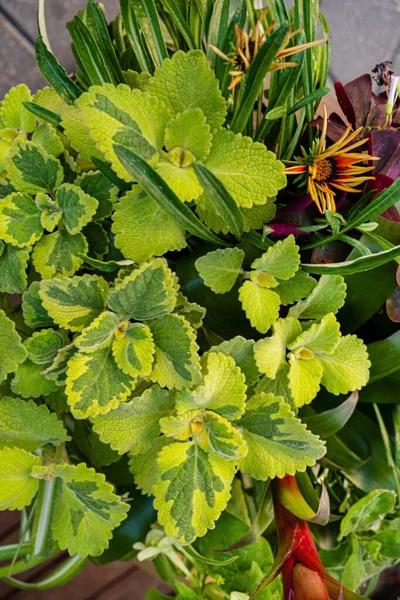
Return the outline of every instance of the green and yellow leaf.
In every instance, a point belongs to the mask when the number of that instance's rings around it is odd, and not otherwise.
[[[112,351],[115,359],[120,369],[126,374],[136,377],[147,377],[151,374],[154,359],[155,347],[150,328],[146,325],[136,323],[128,325],[125,331],[123,331],[113,343]]]
[[[236,364],[245,376],[245,382],[248,387],[254,385],[261,375],[257,367],[254,356],[254,340],[248,340],[241,336],[236,336],[230,340],[225,341],[218,345],[210,348],[210,352],[217,352],[222,353],[233,358]]]
[[[240,468],[256,479],[265,480],[269,478],[282,477],[286,474],[294,475],[296,471],[305,471],[307,467],[313,466],[325,453],[324,443],[316,436],[307,430],[305,425],[291,412],[290,406],[284,402],[282,397],[275,397],[271,394],[262,393],[251,398],[247,403],[245,414],[238,423],[248,447],[248,455],[239,462]]]
[[[11,294],[16,293],[20,294],[26,290],[27,284],[27,272],[26,274],[30,252],[30,248],[19,248],[11,244],[4,244],[0,240],[0,292]]]
[[[66,229],[62,229],[42,237],[36,244],[32,253],[32,258],[33,264],[37,272],[45,279],[62,276],[73,276],[83,263],[81,256],[86,254],[88,250],[88,245],[84,236],[80,232],[72,236]]]
[[[74,185],[79,186],[85,193],[98,201],[98,206],[95,214],[93,218],[95,220],[100,220],[110,216],[118,196],[119,190],[104,174],[99,171],[89,171],[81,175],[75,180]]]
[[[212,136],[204,114],[200,108],[190,108],[179,114],[172,120],[167,125],[165,133],[165,146],[168,152],[178,149],[191,153],[197,161],[204,161],[210,151],[211,147]]]
[[[316,280],[304,271],[298,270],[290,280],[280,280],[275,290],[280,295],[281,303],[284,306],[297,302],[309,296],[317,284]]]
[[[145,391],[140,397],[136,397],[129,402],[121,404],[115,409],[104,415],[96,417],[93,421],[93,429],[99,436],[101,441],[109,445],[121,455],[130,452],[132,456],[147,451],[160,434],[160,419],[169,414],[174,408],[174,399],[172,393],[155,385]]]
[[[203,536],[209,528],[213,528],[215,522],[225,508],[230,496],[230,489],[236,469],[233,461],[228,461],[214,453],[207,453],[196,444],[191,442],[176,442],[163,448],[160,452],[158,462],[159,474],[153,489],[155,497],[154,505],[158,512],[158,521],[163,525],[168,536],[172,537],[182,544],[192,543],[199,536]]]
[[[49,154],[57,158],[64,150],[64,145],[61,140],[57,132],[52,126],[47,123],[45,123],[36,128],[32,136],[32,141],[40,146]]]
[[[82,352],[89,353],[106,347],[110,345],[114,337],[114,333],[120,324],[118,317],[113,312],[105,311],[93,320],[90,325],[83,330],[74,340],[74,344]]]
[[[133,271],[131,275],[127,276],[110,291],[108,297],[108,305],[113,311],[126,317],[130,317],[136,320],[149,320],[160,317],[173,311],[176,303],[176,293],[173,275],[163,259],[156,259],[144,264],[139,268]]]
[[[319,323],[314,323],[297,337],[292,343],[288,344],[289,351],[301,351],[302,348],[306,348],[311,351],[314,355],[318,356],[321,354],[331,354],[335,349],[338,344],[341,335],[340,330],[340,326],[333,313],[329,313],[323,317]]]
[[[40,327],[48,326],[53,324],[53,320],[49,315],[47,311],[44,307],[40,295],[40,282],[34,282],[29,286],[28,290],[23,293],[22,300],[22,311],[24,320],[27,326],[33,329]],[[1,256],[0,258],[0,265],[1,263]]]
[[[104,279],[96,275],[86,275],[69,278],[57,278],[40,282],[39,296],[43,307],[54,321],[61,327],[75,331],[80,331],[91,324],[91,322],[103,312],[105,308],[108,285]]]
[[[57,386],[54,381],[48,380],[43,373],[45,368],[42,364],[34,364],[31,360],[27,359],[18,368],[11,382],[11,389],[14,393],[23,397],[24,398],[38,398],[42,396],[47,396],[51,393],[57,391]]]
[[[47,194],[40,192],[36,195],[35,203],[40,212],[40,220],[41,226],[49,232],[53,232],[60,220],[62,216],[62,211],[58,205],[58,203],[54,200]]]
[[[305,404],[309,404],[315,397],[319,391],[322,378],[323,371],[320,360],[312,357],[313,355],[302,358],[302,353],[307,353],[307,350],[302,350],[298,358],[292,353],[289,360],[290,368],[288,376],[289,380],[289,386],[295,406],[299,408]]]
[[[162,387],[181,389],[199,381],[200,375],[198,349],[195,332],[183,316],[174,314],[165,316],[153,322],[150,326],[155,346],[155,360],[153,370],[150,377],[151,381],[157,383]]]
[[[91,354],[77,353],[69,360],[66,383],[66,392],[71,410],[75,418],[82,419],[108,413],[112,409],[118,407],[131,393],[135,385],[135,379],[123,373],[119,368],[112,353],[111,346],[96,351]]]
[[[21,248],[33,245],[36,241],[40,239],[43,233],[43,229],[40,218],[40,212],[31,196],[23,193],[17,192],[10,195],[0,202],[0,239],[12,244]]]
[[[172,439],[162,435],[155,439],[149,448],[144,452],[140,454],[130,456],[129,464],[129,468],[134,477],[135,484],[142,492],[142,493],[150,496],[152,492],[152,489],[158,477],[158,456],[161,450],[166,446],[173,443]]]
[[[84,192],[80,187],[72,184],[65,183],[57,189],[56,196],[58,205],[62,211],[63,222],[68,232],[72,235],[76,234],[81,231],[84,226],[91,221],[98,207],[98,201]]]
[[[9,179],[12,185],[21,192],[32,194],[39,192],[54,191],[62,182],[64,176],[60,161],[44,150],[41,146],[29,141],[16,143],[9,156],[7,170]]]
[[[36,120],[35,116],[26,109],[23,103],[32,101],[32,97],[29,88],[24,84],[20,84],[10,89],[10,90],[5,96],[1,104],[0,111],[0,117],[4,123],[5,126],[15,129],[22,129],[27,132],[31,132],[35,128]]]
[[[0,329],[1,333],[0,340],[0,382],[4,380],[8,374],[16,371],[21,363],[23,363],[27,356],[27,351],[21,342],[19,335],[16,331],[14,322],[6,316],[4,311],[0,310]]]
[[[70,555],[77,554],[84,557],[89,555],[96,556],[101,555],[108,546],[108,543],[112,536],[112,530],[120,524],[126,517],[129,505],[123,502],[120,497],[114,494],[113,486],[106,482],[103,474],[97,473],[82,463],[78,465],[57,465],[54,470],[54,475],[62,480],[62,492],[58,495],[53,524],[53,537],[62,549],[67,549]]]
[[[25,340],[24,345],[27,350],[29,359],[36,364],[43,364],[52,362],[58,352],[63,345],[63,338],[59,333],[52,329],[43,329],[42,331],[36,332],[29,338]]]

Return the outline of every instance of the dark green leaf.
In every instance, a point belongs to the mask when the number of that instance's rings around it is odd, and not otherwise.
[[[58,131],[63,132],[63,128],[61,125],[61,118],[58,114],[51,111],[34,103],[30,102],[23,102],[26,109],[37,117],[46,121],[56,128]]]
[[[356,407],[358,399],[358,391],[352,393],[350,397],[344,402],[335,408],[331,409],[319,414],[315,414],[308,416],[302,416],[302,420],[313,433],[320,436],[323,440],[340,431],[351,417]]]
[[[135,15],[136,21],[146,42],[150,54],[156,67],[160,67],[165,59],[168,58],[168,54],[165,42],[163,37],[158,15],[154,0],[130,0],[131,9]]]
[[[143,45],[139,28],[130,0],[120,0],[121,14],[127,37],[132,49],[139,64],[141,70],[152,74],[150,59]]]
[[[104,62],[102,53],[96,41],[82,20],[77,15],[66,25],[72,39],[75,49],[79,57],[85,73],[89,80],[89,85],[101,85],[105,83],[113,83],[112,79]]]
[[[233,234],[239,239],[243,233],[244,223],[243,216],[235,201],[220,180],[209,170],[203,165],[199,163],[194,163],[193,166],[201,185],[216,209],[216,211],[222,218]]]
[[[215,0],[212,4],[212,11],[210,15],[209,25],[207,35],[207,40],[208,44],[211,44],[220,49],[222,49],[224,40],[228,27],[229,12],[230,4],[230,0]],[[219,58],[211,48],[208,48],[207,53],[207,57],[214,70],[219,61]]]
[[[400,191],[400,177],[388,188],[383,191],[369,204],[350,221],[348,223],[342,230],[343,233],[373,219],[396,204],[399,199]]]
[[[191,32],[179,7],[178,3],[174,0],[161,0],[162,4],[170,15],[177,28],[185,40],[188,45],[189,49],[196,49],[196,44],[194,40]]]
[[[240,101],[231,124],[231,128],[235,133],[243,132],[249,119],[253,112],[254,105],[263,88],[265,78],[273,61],[278,53],[287,32],[287,26],[282,26],[269,35],[262,45],[245,76],[241,85]]]
[[[117,187],[122,191],[128,191],[132,188],[132,184],[126,182],[118,177],[109,165],[97,157],[91,156],[91,161],[95,164],[96,168],[100,171]]]
[[[106,22],[103,15],[94,0],[88,0],[88,4],[86,10],[87,26],[99,47],[109,72],[115,84],[125,83],[125,79],[108,31]]]
[[[384,378],[400,369],[400,331],[397,331],[387,339],[375,342],[368,345],[368,351],[371,362],[371,366],[370,383],[378,381]]]
[[[169,214],[181,223],[185,230],[198,237],[207,241],[221,245],[225,245],[221,240],[206,228],[204,224],[200,221],[186,205],[180,201],[164,180],[160,176],[146,161],[130,150],[118,145],[114,145],[114,149],[120,161],[131,175],[150,196]]]
[[[106,262],[92,258],[83,254],[78,255],[83,259],[85,263],[98,270],[104,272],[113,272],[118,270],[124,267],[129,266],[134,264],[134,261],[127,259],[128,260],[115,261],[111,260]]]
[[[325,87],[321,89],[316,90],[307,96],[303,98],[288,110],[287,114],[288,116],[292,114],[310,104],[320,99],[324,96],[329,93],[330,89],[331,88]]]
[[[45,78],[54,88],[63,100],[68,103],[72,104],[75,100],[79,98],[82,93],[80,89],[68,76],[67,72],[59,63],[55,57],[47,48],[41,36],[39,36],[36,41],[35,48],[37,63],[42,74]]]

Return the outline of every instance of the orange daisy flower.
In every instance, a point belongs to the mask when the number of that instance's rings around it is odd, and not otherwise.
[[[258,51],[265,39],[273,30],[275,26],[275,21],[270,24],[264,31],[262,28],[262,23],[269,9],[267,7],[259,18],[253,30],[250,35],[244,30],[235,25],[235,57],[229,57],[218,48],[210,43],[209,46],[217,55],[234,65],[236,68],[228,73],[234,78],[229,87],[230,90],[237,85],[248,70]],[[284,59],[296,53],[321,43],[326,40],[320,40],[296,46],[287,47],[291,39],[298,34],[300,30],[289,32],[284,39],[281,47],[274,60]],[[272,71],[285,68],[298,66],[297,62],[273,62],[269,70]]]
[[[366,181],[375,179],[372,175],[364,175],[369,172],[375,167],[371,166],[367,167],[360,165],[361,162],[379,160],[379,158],[353,151],[369,141],[364,138],[352,144],[350,143],[362,132],[363,126],[351,133],[350,124],[339,140],[326,150],[327,114],[326,109],[324,105],[324,120],[322,132],[320,139],[315,141],[309,153],[302,148],[303,158],[296,159],[300,164],[285,169],[286,174],[299,174],[299,179],[303,180],[305,175],[308,192],[317,206],[320,213],[324,214],[327,209],[336,213],[335,190],[340,190],[351,193],[360,192],[359,186]]]

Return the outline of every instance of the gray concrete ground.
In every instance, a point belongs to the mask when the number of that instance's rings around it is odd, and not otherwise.
[[[372,69],[376,63],[392,59],[396,72],[400,71],[400,0],[321,0],[321,9],[331,25],[332,51],[331,79],[345,82]],[[22,82],[27,83],[34,91],[42,86],[44,82],[35,62],[33,46],[37,33],[36,18],[37,0],[0,0],[0,98],[13,85]],[[73,69],[73,59],[65,24],[77,11],[85,6],[85,0],[47,0],[46,9],[49,36],[54,52],[67,69]],[[108,16],[113,17],[117,9],[118,0],[103,0]]]

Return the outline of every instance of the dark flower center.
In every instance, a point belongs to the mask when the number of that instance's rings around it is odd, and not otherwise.
[[[323,182],[327,180],[332,176],[334,169],[334,165],[331,159],[323,159],[315,163],[315,174],[314,178],[318,181]]]

